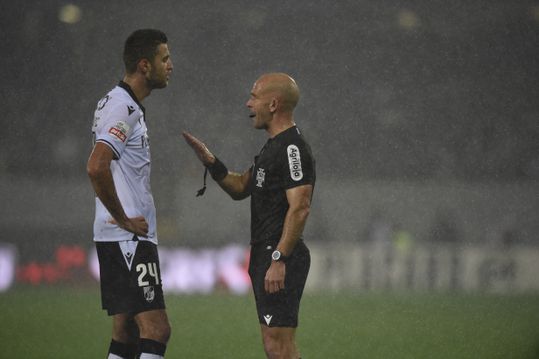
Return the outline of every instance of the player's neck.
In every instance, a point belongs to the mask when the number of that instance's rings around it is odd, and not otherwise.
[[[135,95],[138,101],[141,102],[151,93],[151,89],[147,86],[147,82],[145,78],[135,74],[133,75],[124,75],[123,81],[128,84]]]

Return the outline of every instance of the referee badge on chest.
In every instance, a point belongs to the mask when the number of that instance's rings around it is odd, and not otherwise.
[[[256,175],[256,182],[257,182],[256,186],[262,188],[263,183],[265,179],[265,172],[263,168],[259,168]]]

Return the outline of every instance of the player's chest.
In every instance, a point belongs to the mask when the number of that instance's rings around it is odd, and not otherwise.
[[[134,127],[132,132],[127,139],[126,147],[134,149],[145,150],[149,151],[150,146],[150,142],[148,133],[148,129],[145,122],[143,117],[137,121]]]

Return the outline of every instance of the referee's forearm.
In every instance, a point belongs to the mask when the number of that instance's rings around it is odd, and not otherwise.
[[[234,200],[241,200],[247,198],[249,195],[248,189],[248,185],[245,180],[245,175],[229,171],[227,175],[224,178],[217,182],[222,189]]]

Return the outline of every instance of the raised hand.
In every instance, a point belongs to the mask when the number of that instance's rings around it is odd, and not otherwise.
[[[189,133],[185,131],[182,134],[187,143],[188,143],[202,163],[207,166],[213,164],[215,161],[215,157],[208,149],[204,143],[194,136]]]

